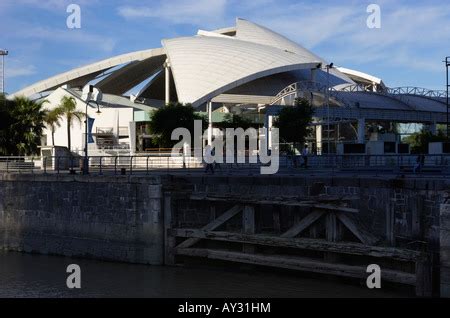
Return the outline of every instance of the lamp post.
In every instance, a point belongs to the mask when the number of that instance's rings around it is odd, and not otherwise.
[[[447,134],[447,138],[450,138],[450,125],[449,118],[450,113],[449,94],[449,90],[450,86],[449,81],[449,74],[450,60],[450,56],[449,56],[445,58],[446,70],[446,103],[447,107],[446,112],[447,118],[446,116]]]
[[[332,69],[334,65],[334,63],[329,63],[331,64],[326,65],[327,73],[327,92],[326,96],[327,116],[327,150],[328,156],[330,153],[330,69]]]
[[[2,49],[0,49],[0,55],[2,58],[2,68],[1,73],[2,71],[1,80],[2,78],[1,84],[2,82],[1,89],[1,93],[4,94],[5,92],[5,76],[4,71],[5,59],[5,55],[6,57],[9,53],[8,50]]]
[[[97,107],[97,114],[101,114],[100,107],[98,100],[101,100],[101,93],[98,89],[91,85],[87,85],[83,90],[83,96],[86,96],[85,115],[85,145],[84,152],[85,154],[83,162],[83,168],[82,172],[84,176],[89,174],[89,169],[88,146],[88,127],[89,123],[88,118],[89,120],[88,113],[88,107],[91,103],[95,103]]]

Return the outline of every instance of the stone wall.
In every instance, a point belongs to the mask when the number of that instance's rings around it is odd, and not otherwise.
[[[160,177],[145,178],[109,177],[52,176],[38,176],[3,175],[0,184],[0,248],[8,250],[60,255],[86,257],[98,259],[150,264],[163,264],[163,215],[161,210],[162,190]]]

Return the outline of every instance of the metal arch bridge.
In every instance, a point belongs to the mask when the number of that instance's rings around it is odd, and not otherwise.
[[[380,95],[391,98],[394,98],[404,103],[409,107],[414,107],[407,102],[401,97],[409,95],[426,98],[430,98],[434,101],[445,104],[443,100],[439,100],[446,98],[446,91],[442,90],[430,90],[425,88],[413,87],[405,87],[387,88],[384,90],[374,92],[359,84],[352,84],[339,88],[331,87],[329,90],[330,96],[343,103],[347,107],[353,107],[355,106],[336,94],[340,92],[363,92]],[[290,96],[296,96],[300,92],[317,92],[326,95],[327,91],[327,86],[317,82],[309,81],[302,81],[291,84],[275,96],[269,105],[279,105],[279,102]]]
[[[329,88],[329,97],[342,104],[343,107],[330,107],[330,116],[336,118],[343,120],[363,118],[377,120],[386,120],[423,123],[446,123],[446,113],[418,110],[408,101],[408,96],[425,98],[440,103],[445,106],[446,91],[438,91],[415,87],[408,87],[386,88],[385,90],[374,92],[367,89],[363,85],[353,84],[338,88]],[[373,109],[359,108],[356,103],[348,100],[339,92],[363,92],[390,98],[399,102],[408,108],[408,110],[394,109]],[[274,114],[280,106],[286,105],[286,98],[297,98],[300,92],[316,92],[326,96],[328,90],[326,85],[311,81],[302,81],[291,84],[275,96],[270,103],[271,113]],[[326,107],[316,107],[316,116],[320,117],[324,117]]]

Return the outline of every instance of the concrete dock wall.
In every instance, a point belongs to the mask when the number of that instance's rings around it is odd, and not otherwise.
[[[159,177],[142,179],[136,178],[83,178],[76,176],[34,176],[4,175],[0,184],[0,248],[7,250],[93,258],[98,259],[159,265],[163,263],[163,229],[161,207],[161,183]]]

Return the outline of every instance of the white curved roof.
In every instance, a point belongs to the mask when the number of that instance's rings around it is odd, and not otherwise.
[[[336,68],[341,72],[347,75],[349,75],[359,79],[360,80],[365,82],[378,84],[382,84],[382,80],[381,79],[366,73],[359,71],[341,67]]]
[[[236,25],[236,38],[242,40],[276,47],[283,50],[287,50],[309,59],[321,61],[319,62],[323,64],[323,68],[328,63],[322,58],[305,48],[283,36],[267,28],[241,18],[237,18]],[[346,75],[335,69],[329,70],[332,74],[346,82],[354,84],[354,82]]]
[[[183,103],[192,103],[194,107],[198,106],[224,92],[238,86],[259,78],[278,73],[301,69],[311,69],[321,62],[309,55],[301,55],[283,50],[270,46],[239,40],[234,38],[202,36],[191,37],[163,40],[163,44],[170,62],[177,90],[179,101]]]
[[[152,49],[150,50],[139,51],[121,55],[85,66],[60,74],[27,87],[8,97],[13,98],[17,96],[22,96],[29,97],[42,92],[55,89],[74,80],[81,85],[88,82],[104,71],[117,66],[123,64],[135,61],[141,61],[156,56],[165,55],[164,51],[161,49]]]

